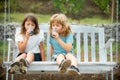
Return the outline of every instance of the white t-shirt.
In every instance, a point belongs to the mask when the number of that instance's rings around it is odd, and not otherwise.
[[[32,51],[34,53],[40,53],[40,51],[39,46],[41,41],[44,41],[44,35],[42,30],[40,30],[40,32],[36,35],[30,36],[30,37],[27,43],[26,48],[24,52],[29,53],[27,52]],[[15,41],[17,45],[19,41],[23,41],[24,39],[24,37],[19,33],[18,32],[15,36]]]

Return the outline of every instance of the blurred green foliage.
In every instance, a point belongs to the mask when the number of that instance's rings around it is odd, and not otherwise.
[[[111,17],[110,12],[111,14],[111,8],[112,0],[10,0],[10,10],[11,13],[17,12],[20,13],[28,13],[30,12],[40,14],[47,14],[60,13],[64,13],[71,17],[71,18],[75,19],[79,19],[83,17],[90,17],[96,15],[100,15],[105,18],[106,15],[110,17]],[[0,0],[0,11],[3,12],[4,12],[4,0]],[[9,7],[7,6],[6,7],[7,10]],[[119,9],[119,13],[120,15],[120,11]],[[5,0],[8,1],[9,1],[9,0]],[[8,2],[7,3],[8,5]],[[119,3],[120,5],[120,2]],[[116,9],[116,6],[115,7]]]
[[[96,4],[104,11],[107,12],[109,12],[110,5],[112,1],[113,0],[93,0],[95,3]]]

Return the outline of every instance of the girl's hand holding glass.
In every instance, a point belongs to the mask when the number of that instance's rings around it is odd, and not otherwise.
[[[28,30],[30,36],[31,36],[35,33],[33,33],[33,28],[30,26]]]
[[[53,27],[51,35],[54,39],[56,31]]]

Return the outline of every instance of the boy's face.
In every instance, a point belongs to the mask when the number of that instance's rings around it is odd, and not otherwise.
[[[57,31],[56,32],[60,33],[62,28],[62,25],[56,22],[52,23],[52,30],[53,28]]]
[[[25,23],[25,28],[27,32],[31,27],[34,31],[35,28],[35,25],[32,21],[28,19]]]

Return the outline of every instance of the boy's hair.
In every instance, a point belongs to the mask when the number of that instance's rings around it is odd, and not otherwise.
[[[24,35],[26,34],[25,23],[27,20],[31,20],[35,25],[34,34],[38,34],[39,32],[39,28],[38,21],[35,15],[31,13],[28,13],[24,19],[21,26],[21,34]]]
[[[66,36],[71,32],[71,31],[70,27],[68,23],[67,18],[65,15],[60,13],[61,14],[55,14],[51,17],[50,21],[50,25],[49,30],[51,34],[52,29],[52,25],[55,21],[56,22],[62,25],[62,27],[61,34],[59,35]]]

